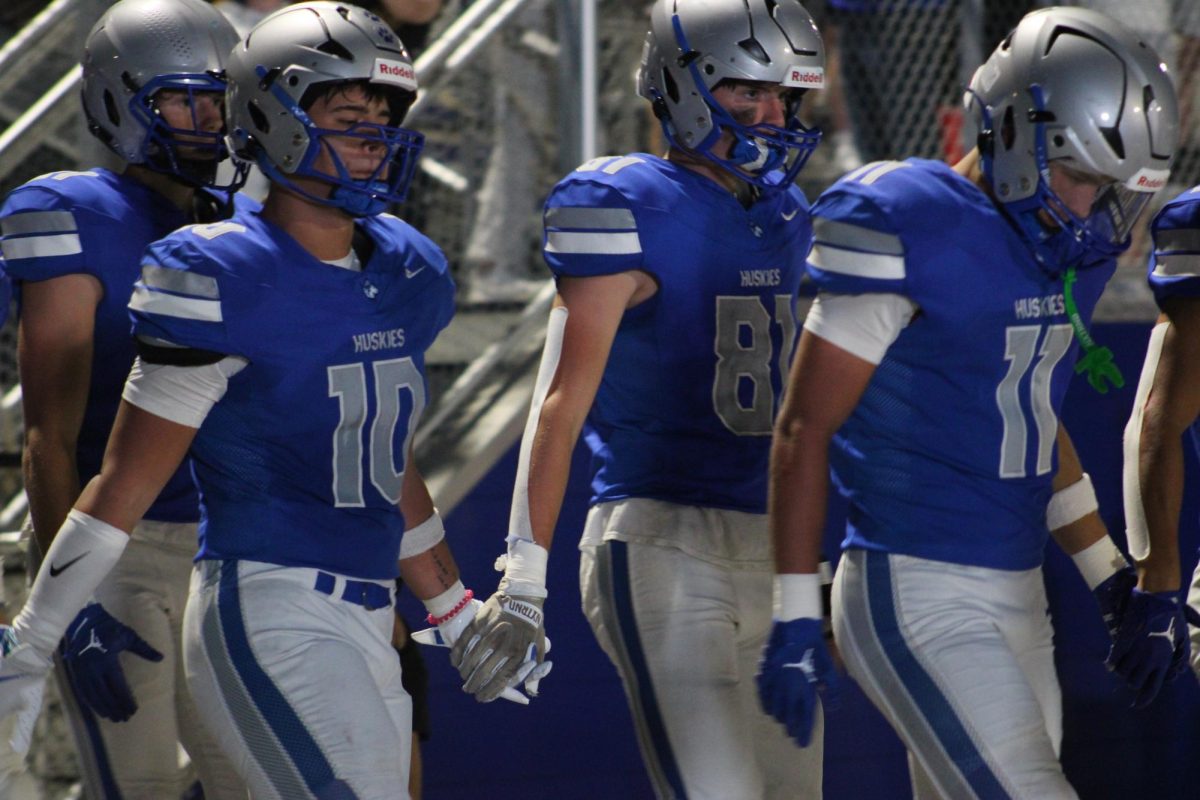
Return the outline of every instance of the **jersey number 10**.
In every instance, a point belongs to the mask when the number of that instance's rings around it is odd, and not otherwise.
[[[370,483],[391,503],[399,502],[409,444],[426,401],[423,378],[411,357],[377,361],[372,364],[375,392],[375,416],[370,420],[369,447]],[[340,414],[339,424],[333,436],[333,494],[336,507],[364,507],[363,450],[363,430],[368,421],[366,365],[361,362],[327,367],[329,396],[338,398]],[[395,456],[395,434],[401,411],[400,394],[403,390],[411,393],[412,407],[408,417],[399,459]],[[402,468],[396,470],[397,460]]]

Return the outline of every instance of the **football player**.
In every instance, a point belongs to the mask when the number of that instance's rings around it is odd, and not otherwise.
[[[1094,492],[1058,416],[1074,364],[1101,391],[1121,378],[1085,328],[1140,210],[1165,183],[1178,135],[1178,111],[1171,79],[1153,51],[1112,20],[1088,10],[1055,7],[1028,14],[974,75],[965,99],[981,130],[979,146],[954,166],[919,159],[869,164],[843,177],[813,207],[815,233],[809,268],[820,292],[802,333],[772,451],[770,516],[784,610],[764,657],[761,697],[777,717],[802,730],[825,676],[831,672],[817,617],[817,561],[830,477],[849,503],[847,534],[833,589],[834,633],[846,667],[907,745],[916,797],[1075,798],[1059,764],[1061,706],[1041,565],[1049,532],[1070,555],[1095,593],[1114,639],[1108,662],[1147,703],[1177,656],[1180,637],[1166,638],[1179,608],[1134,588],[1133,572],[1100,521]]]
[[[272,182],[263,207],[239,209],[230,219],[185,227],[148,247],[130,304],[139,349],[99,474],[88,484],[53,542],[26,606],[3,635],[0,714],[17,712],[22,723],[36,711],[50,652],[75,613],[126,548],[129,531],[190,449],[201,498],[199,548],[184,620],[185,674],[203,720],[256,798],[391,798],[406,795],[412,708],[392,645],[394,579],[399,569],[415,595],[424,598],[448,641],[478,603],[464,590],[427,490],[411,459],[410,440],[425,403],[424,352],[452,315],[454,288],[439,248],[383,208],[404,198],[423,138],[400,125],[418,90],[412,65],[401,41],[377,16],[347,3],[315,2],[289,6],[261,21],[227,58],[229,141],[240,157],[254,160]]]
[[[1136,559],[1141,588],[1177,602],[1181,581],[1178,529],[1184,489],[1183,437],[1190,427],[1193,443],[1200,445],[1194,424],[1200,416],[1200,317],[1200,187],[1194,187],[1165,204],[1151,224],[1154,246],[1149,265],[1149,282],[1161,312],[1151,336],[1130,420],[1125,431],[1124,503],[1130,554]],[[1200,567],[1196,568],[1188,598],[1190,626],[1191,666],[1200,676]]]
[[[215,186],[217,164],[227,156],[223,140],[224,60],[238,38],[224,18],[202,0],[123,0],[107,10],[85,39],[82,63],[82,101],[90,132],[125,162],[119,173],[98,167],[83,171],[49,173],[13,190],[0,209],[0,249],[20,291],[19,358],[25,425],[24,475],[35,541],[31,553],[45,553],[83,485],[97,474],[135,351],[126,307],[144,247],[186,223],[217,221],[229,215],[232,185]],[[177,746],[181,742],[197,768],[209,798],[243,798],[246,790],[197,721],[196,708],[183,682],[181,628],[199,515],[197,491],[184,463],[149,502],[118,565],[96,589],[95,600],[68,629],[57,677],[75,740],[84,785],[91,798],[174,798],[182,792]],[[57,562],[50,569],[72,579],[76,570]]]
[[[772,424],[797,331],[796,295],[811,234],[807,200],[793,181],[820,138],[797,117],[803,94],[824,84],[823,43],[808,13],[797,0],[717,0],[701,3],[657,1],[638,77],[639,94],[651,103],[669,145],[665,157],[643,153],[589,160],[557,184],[545,205],[544,255],[557,280],[557,296],[523,445],[509,530],[506,577],[452,654],[469,691],[488,701],[513,681],[540,674],[523,656],[530,643],[541,649],[547,556],[564,494],[571,454],[582,430],[593,457],[591,508],[582,537],[581,585],[586,616],[623,681],[647,769],[659,797],[818,797],[822,782],[821,724],[801,751],[756,704],[753,680],[772,614],[772,573],[765,513],[767,460]]]

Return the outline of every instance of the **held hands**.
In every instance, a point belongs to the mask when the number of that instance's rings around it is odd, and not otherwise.
[[[790,736],[802,747],[807,747],[811,740],[820,692],[827,704],[833,701],[840,687],[840,680],[823,639],[822,620],[813,618],[799,618],[786,621],[776,620],[763,655],[757,680],[759,698],[764,711],[785,726]]]
[[[477,611],[473,620],[452,647],[450,658],[464,680],[464,690],[481,702],[492,702],[506,689],[523,682],[528,696],[536,696],[539,682],[550,670],[552,663],[543,660],[548,647],[544,628],[542,606],[545,598],[518,595],[499,590]]]
[[[120,665],[119,654],[126,650],[152,662],[160,662],[164,656],[142,639],[136,632],[113,617],[97,602],[83,608],[68,628],[60,647],[63,665],[82,699],[96,714],[115,722],[127,721],[137,710],[138,706]]]
[[[1094,591],[1113,642],[1105,665],[1123,678],[1135,693],[1134,707],[1143,708],[1152,702],[1165,682],[1173,679],[1187,669],[1190,649],[1187,627],[1188,620],[1200,625],[1200,618],[1193,609],[1181,604],[1175,592],[1146,593],[1136,588],[1137,578],[1133,568],[1126,566],[1097,586]]]
[[[20,753],[28,751],[35,723],[41,708],[46,678],[52,666],[50,659],[34,650],[31,645],[21,643],[13,626],[0,626],[0,719],[16,714],[16,723],[10,743],[14,750]]]
[[[539,683],[550,671],[553,663],[544,660],[549,648],[544,626],[543,606],[546,595],[545,576],[548,553],[546,549],[527,539],[510,539],[508,553],[496,560],[496,568],[505,572],[496,593],[484,603],[451,649],[451,662],[459,671],[464,681],[464,690],[472,694],[481,702],[490,702],[521,682],[530,698],[537,695]]]

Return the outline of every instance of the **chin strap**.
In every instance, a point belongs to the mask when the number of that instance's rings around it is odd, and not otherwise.
[[[1075,336],[1085,354],[1074,366],[1076,374],[1086,373],[1089,384],[1100,394],[1106,394],[1109,388],[1106,381],[1117,388],[1122,388],[1125,383],[1124,377],[1113,359],[1113,354],[1110,348],[1097,345],[1082,320],[1073,296],[1073,285],[1077,279],[1075,266],[1070,266],[1064,275],[1064,298],[1067,314]]]

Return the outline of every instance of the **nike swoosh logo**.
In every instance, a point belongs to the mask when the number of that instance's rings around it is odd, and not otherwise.
[[[411,278],[423,271],[425,269],[425,265],[423,265],[415,270],[411,270],[405,266],[405,274],[406,278]]]
[[[86,552],[74,558],[62,565],[58,566],[51,564],[49,569],[50,577],[57,577],[57,576],[88,555],[91,551],[84,551]]]
[[[796,217],[800,210],[800,207],[797,207],[789,214],[781,211],[781,215],[784,221],[790,221]]]

